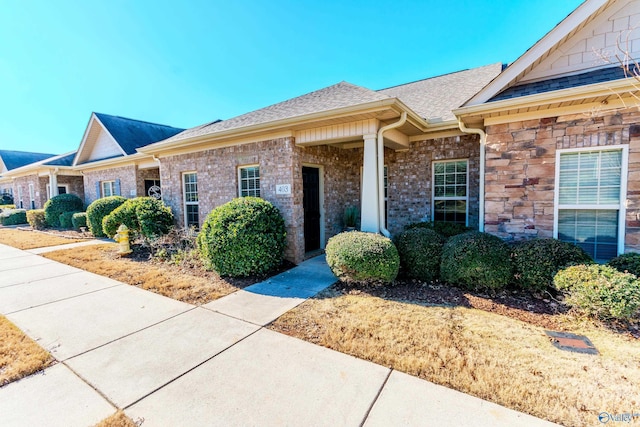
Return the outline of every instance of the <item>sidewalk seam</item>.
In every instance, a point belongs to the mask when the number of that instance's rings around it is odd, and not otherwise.
[[[386,377],[369,407],[364,416],[361,423],[360,422],[359,427],[363,427],[367,420],[370,414],[370,413],[377,402],[380,396],[390,377],[394,370],[393,368],[390,368],[389,372]]]

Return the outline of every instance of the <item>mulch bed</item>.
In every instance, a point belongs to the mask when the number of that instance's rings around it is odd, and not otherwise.
[[[460,288],[439,282],[429,283],[403,278],[399,278],[393,286],[371,286],[351,285],[340,282],[332,286],[326,295],[364,293],[381,298],[395,301],[422,305],[459,306],[477,309],[513,318],[542,328],[560,331],[570,331],[572,324],[567,324],[565,315],[571,311],[556,299],[557,295],[535,295],[517,290],[503,290],[490,294],[483,292],[465,290]],[[636,339],[640,339],[640,323],[608,323],[602,325],[608,329]]]

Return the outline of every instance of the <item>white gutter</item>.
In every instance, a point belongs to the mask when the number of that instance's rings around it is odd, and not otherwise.
[[[464,133],[477,134],[480,136],[480,143],[479,188],[479,219],[478,228],[480,232],[484,232],[484,223],[485,201],[485,159],[486,155],[485,151],[486,143],[486,134],[482,129],[476,128],[467,128],[460,118],[458,122],[459,127]]]
[[[402,126],[407,121],[407,112],[403,111],[400,118],[397,122],[390,124],[379,129],[377,137],[377,161],[378,171],[377,175],[378,181],[378,191],[379,213],[378,215],[379,229],[384,236],[389,238],[391,235],[389,231],[384,227],[386,212],[385,213],[384,192],[384,148],[383,135],[385,131]]]

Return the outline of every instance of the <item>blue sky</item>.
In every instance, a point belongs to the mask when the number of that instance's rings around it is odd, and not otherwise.
[[[433,76],[497,62],[512,62],[582,2],[577,0],[337,1],[320,1],[116,0],[102,1],[0,0],[0,149],[61,153],[77,149],[92,111],[116,115],[187,128],[220,118],[225,119],[345,80],[374,90]]]

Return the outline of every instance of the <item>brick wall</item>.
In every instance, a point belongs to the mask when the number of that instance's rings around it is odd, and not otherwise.
[[[79,197],[83,200],[85,200],[84,181],[82,176],[58,175],[57,177],[57,181],[59,185],[68,185],[68,193],[77,195]],[[45,185],[49,183],[48,178]]]
[[[136,166],[128,166],[96,171],[88,171],[84,173],[84,182],[85,202],[87,206],[101,196],[96,193],[96,183],[104,181],[108,181],[120,179],[121,191],[121,195],[128,198],[132,197],[130,192],[133,191],[137,194]]]
[[[14,200],[16,207],[20,207],[18,195],[22,192],[23,208],[26,209],[31,209],[31,201],[29,189],[29,184],[33,184],[34,190],[35,209],[40,209],[42,208],[46,199],[46,191],[44,195],[45,199],[42,201],[42,195],[43,191],[40,190],[40,179],[37,174],[15,178],[13,182]]]
[[[387,149],[385,153],[385,163],[388,169],[388,229],[393,234],[401,232],[408,223],[423,221],[430,221],[432,213],[432,161],[442,160],[468,159],[469,170],[468,197],[469,226],[478,227],[478,214],[479,140],[477,135],[463,135],[463,136],[443,138],[413,142],[407,151],[394,151]]]
[[[487,126],[487,140],[485,230],[506,239],[520,239],[534,237],[549,237],[553,236],[555,172],[556,149],[591,147],[626,144],[630,145],[626,224],[626,250],[636,250],[640,249],[640,172],[640,127],[635,124],[640,122],[640,113],[636,108],[617,112],[569,115]]]
[[[148,196],[145,191],[145,180],[160,180],[160,175],[159,168],[153,168],[149,169],[137,169],[137,196]]]

